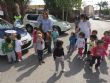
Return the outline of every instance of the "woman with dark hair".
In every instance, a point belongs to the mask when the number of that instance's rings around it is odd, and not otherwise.
[[[52,31],[53,24],[51,20],[50,20],[48,16],[48,12],[44,12],[43,15],[43,19],[41,21],[42,27],[42,31],[44,35],[44,42],[46,39],[47,33],[48,31]],[[47,49],[47,46],[45,41],[45,49]]]
[[[81,14],[80,17],[80,21],[78,26],[79,26],[81,33],[82,31],[85,35],[85,42],[87,42],[87,40],[90,36],[91,34],[91,25],[88,18],[85,14]],[[88,53],[87,52],[87,43],[85,45],[85,49],[84,54]]]

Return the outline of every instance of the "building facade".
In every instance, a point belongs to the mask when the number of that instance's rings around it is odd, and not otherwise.
[[[91,5],[87,5],[89,6],[84,7],[84,12],[87,16],[91,17],[94,16],[94,7]]]

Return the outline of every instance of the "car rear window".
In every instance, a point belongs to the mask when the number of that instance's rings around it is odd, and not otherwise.
[[[39,15],[28,15],[27,18],[28,20],[32,20],[36,21]]]

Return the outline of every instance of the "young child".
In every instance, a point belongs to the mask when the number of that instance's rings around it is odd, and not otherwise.
[[[37,53],[36,45],[37,37],[37,29],[38,31],[37,27],[35,27],[32,34],[33,40],[33,45],[35,52],[35,56]]]
[[[59,35],[59,34],[56,28],[53,28],[53,30],[51,34],[52,34],[52,36],[54,47],[55,49],[55,44]]]
[[[77,27],[79,26],[76,26],[75,31],[76,38],[79,38],[80,28]]]
[[[89,46],[87,54],[86,62],[90,62],[91,58],[91,51],[92,47],[96,45],[96,41],[97,37],[96,35],[90,35],[90,40],[88,44],[89,44]]]
[[[109,43],[109,33],[110,32],[106,31],[104,33],[104,37],[103,35],[102,39],[104,42],[104,44],[103,44],[106,51],[107,51]]]
[[[8,37],[4,40],[6,41],[2,44],[2,49],[3,53],[7,55],[8,59],[8,62],[11,63],[12,63],[12,59],[15,63],[16,62],[16,58],[14,50],[14,42],[10,39],[12,38]]]
[[[51,54],[52,53],[51,44],[52,39],[51,34],[52,33],[48,31],[46,34],[46,38],[45,43],[48,50],[48,54]]]
[[[69,38],[70,43],[68,53],[73,52],[76,42],[76,37],[74,32],[71,32],[71,36]]]
[[[64,50],[62,46],[63,46],[63,41],[59,40],[57,40],[56,43],[56,48],[54,50],[53,55],[55,62],[56,70],[55,74],[56,73],[57,75],[58,71],[59,64],[61,64],[62,70],[62,72],[66,71],[64,69]]]
[[[104,44],[103,48],[104,47],[106,51],[107,52],[110,41],[109,37],[109,33],[110,32],[106,31],[104,33],[104,37],[103,35],[102,39],[104,43],[103,46]],[[101,61],[105,60],[105,57],[100,58],[103,60]]]
[[[109,45],[110,43],[110,30],[108,31],[109,33]],[[109,51],[108,54],[109,59],[110,57],[110,49],[107,51]]]
[[[22,49],[21,48],[23,44],[22,43],[20,39],[21,39],[21,35],[19,34],[17,34],[15,42],[15,50],[18,57],[18,59],[19,63],[22,59]]]
[[[98,31],[96,30],[92,30],[92,35],[95,35],[97,37],[96,41],[97,43],[98,37],[97,38]]]
[[[78,49],[78,58],[82,59],[83,51],[83,50],[85,46],[85,38],[84,40],[85,34],[82,32],[80,32],[79,35],[79,37],[76,42],[76,46]]]
[[[40,64],[42,63],[46,63],[43,61],[43,55],[44,45],[44,41],[42,37],[42,34],[38,34],[36,46],[38,55],[38,59]]]
[[[102,40],[98,40],[97,43],[98,44],[91,49],[92,56],[92,60],[90,61],[89,68],[92,69],[92,67],[96,60],[97,60],[97,63],[95,65],[95,69],[98,69],[99,65],[100,67],[101,57],[104,57],[106,54],[107,56],[106,51],[103,46],[103,44],[104,44]]]

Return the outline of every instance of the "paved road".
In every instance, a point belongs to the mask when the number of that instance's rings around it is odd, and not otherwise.
[[[22,62],[13,64],[8,64],[4,57],[0,57],[0,83],[110,83],[110,60],[108,59],[106,59],[106,62],[103,62],[99,71],[95,71],[93,68],[93,71],[88,70],[88,69],[85,65],[84,67],[84,62],[80,60],[76,59],[76,52],[71,55],[71,58],[69,62],[67,61],[65,61],[65,69],[68,70],[64,73],[61,73],[59,70],[59,74],[57,76],[53,73],[55,72],[54,63],[53,59],[51,55],[45,55],[45,61],[46,63],[40,66],[38,65],[37,56],[32,55],[34,52],[33,48],[32,50],[31,48],[27,54],[25,54],[24,59]],[[100,38],[104,31],[110,29],[110,22],[100,21],[95,21],[91,20],[92,25],[92,29],[97,29],[99,32],[99,36]],[[68,37],[71,31],[75,30],[73,29],[67,32],[67,33],[60,37],[64,42],[65,53],[67,52],[67,48],[69,41],[68,42]]]

